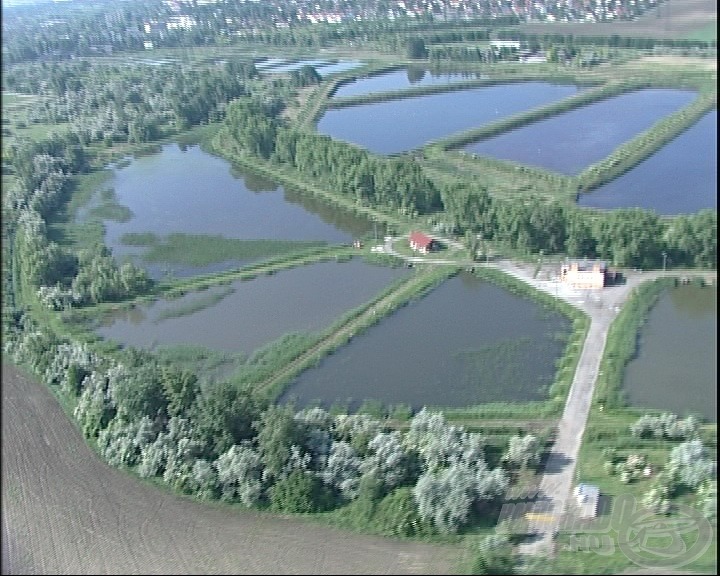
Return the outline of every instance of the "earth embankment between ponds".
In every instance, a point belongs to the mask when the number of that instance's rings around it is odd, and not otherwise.
[[[95,454],[49,390],[10,364],[2,363],[2,574],[451,574],[462,553],[459,548],[401,541],[345,532],[290,517],[267,514],[200,502],[172,494],[107,465]]]

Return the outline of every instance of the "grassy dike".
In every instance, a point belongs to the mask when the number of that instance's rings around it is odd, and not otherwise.
[[[374,299],[346,314],[322,334],[313,345],[289,360],[287,364],[274,371],[269,371],[267,377],[254,388],[273,400],[279,397],[291,381],[307,368],[317,365],[323,358],[349,342],[352,338],[411,301],[422,297],[445,280],[457,274],[460,268],[449,266],[421,266],[415,268],[415,272],[409,277],[393,284],[377,295]]]
[[[636,166],[674,139],[701,119],[706,114],[716,107],[716,93],[701,92],[693,103],[662,119],[646,131],[618,147],[607,157],[599,162],[588,167],[576,177],[577,188],[585,192],[601,186],[615,179]]]

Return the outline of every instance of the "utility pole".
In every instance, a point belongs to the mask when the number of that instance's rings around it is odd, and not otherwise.
[[[667,271],[666,270],[666,266],[667,254],[664,250],[662,253],[663,259],[663,272]]]

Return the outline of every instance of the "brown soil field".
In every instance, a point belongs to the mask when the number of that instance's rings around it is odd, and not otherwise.
[[[2,574],[446,574],[455,572],[463,551],[457,546],[433,545],[355,534],[323,526],[294,517],[265,514],[217,504],[203,503],[176,495],[107,465],[95,454],[49,390],[13,366],[2,363]]]
[[[650,10],[634,21],[622,21],[603,23],[536,23],[522,25],[520,29],[527,33],[544,34],[564,34],[602,36],[617,34],[626,37],[645,37],[682,39],[711,23],[717,23],[717,0],[666,0],[660,7]]]

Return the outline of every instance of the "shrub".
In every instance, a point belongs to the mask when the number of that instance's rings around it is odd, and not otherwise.
[[[277,481],[270,489],[269,493],[272,510],[283,512],[300,513],[311,513],[325,511],[331,509],[334,504],[334,499],[331,491],[324,485],[320,479],[307,471],[299,470],[293,470],[288,476]]]

